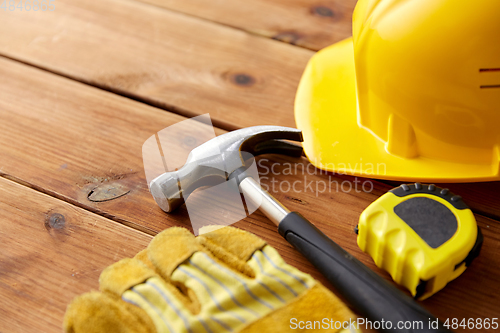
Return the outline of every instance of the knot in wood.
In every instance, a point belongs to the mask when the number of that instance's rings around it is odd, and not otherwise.
[[[250,86],[254,84],[256,82],[255,78],[250,75],[243,73],[236,73],[231,76],[231,81],[235,84],[241,86]]]
[[[57,229],[63,229],[65,226],[66,221],[64,215],[58,213],[54,213],[49,216],[48,217],[45,223],[47,229],[52,229],[50,228]]]
[[[313,15],[314,14],[324,17],[333,17],[334,15],[334,13],[332,9],[328,7],[324,6],[316,6],[312,8]]]

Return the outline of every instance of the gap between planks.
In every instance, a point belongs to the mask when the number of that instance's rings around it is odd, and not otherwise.
[[[92,185],[107,174],[93,175],[98,172],[106,172],[111,167],[118,165],[123,168],[116,172],[136,171],[121,181],[133,187],[131,194],[99,205],[88,203],[91,207],[98,207],[136,223],[142,222],[144,226],[158,230],[174,225],[181,225],[188,219],[185,211],[169,217],[157,207],[147,190],[143,177],[138,147],[153,133],[185,118],[149,107],[55,75],[8,60],[0,60],[0,72],[5,79],[0,90],[0,112],[11,117],[9,123],[0,134],[3,144],[0,153],[4,159],[3,173],[14,175],[28,184],[46,187],[73,199],[87,202],[88,185]],[[299,196],[302,201],[287,198],[283,193],[276,195],[284,204],[313,218],[316,225],[369,267],[375,268],[370,259],[363,255],[355,243],[353,228],[363,208],[388,189],[387,185],[376,182],[374,193],[322,194],[317,197],[305,192]],[[498,276],[498,266],[493,264],[499,260],[494,255],[494,248],[498,243],[498,222],[485,231],[486,240],[490,245],[486,246],[474,270],[469,270],[458,280],[425,304],[442,317],[448,314],[464,317],[470,312],[481,317],[496,309],[486,308],[480,302],[488,298],[497,299],[498,287],[492,284],[492,279]],[[278,250],[286,260],[322,281],[321,276],[276,233],[276,229],[262,214],[256,213],[243,221],[238,222],[236,226],[257,234]],[[85,176],[94,175],[90,184],[81,184],[82,172]],[[271,162],[298,162],[287,158],[274,157]],[[478,216],[480,225],[486,229],[491,221]],[[277,179],[298,180],[300,176],[281,176]],[[472,283],[485,288],[474,289],[463,286]],[[463,302],[439,303],[457,299],[468,300]],[[324,179],[316,174],[310,179]],[[68,163],[69,167],[61,169],[63,163]],[[307,164],[305,158],[297,161]]]
[[[128,92],[125,90],[116,89],[111,86],[105,86],[82,79],[75,76],[68,75],[63,72],[41,66],[2,54],[0,54],[0,58],[4,58],[18,63],[27,66],[74,81],[81,83],[90,87],[96,88],[122,97],[134,101],[184,117],[188,118],[200,115],[173,105],[168,106],[160,103],[160,104],[145,97]],[[216,119],[212,119],[213,126],[225,131],[231,131],[239,129],[240,127],[230,124],[222,120]]]
[[[83,293],[98,289],[98,277],[104,268],[125,257],[132,257],[147,246],[152,237],[136,230],[116,223],[100,216],[24,186],[4,178],[0,178],[0,206],[2,207],[0,255],[0,292],[2,299],[0,310],[1,331],[10,332],[60,332],[65,310],[72,298]]]
[[[297,0],[293,1],[287,0],[259,0],[255,1],[233,0],[214,1],[208,9],[203,0],[186,1],[182,0],[133,0],[167,10],[231,28],[241,30],[253,35],[265,38],[269,38],[313,51],[317,51],[334,43],[351,36],[352,32],[352,16],[357,0],[334,0],[313,2],[306,0]]]

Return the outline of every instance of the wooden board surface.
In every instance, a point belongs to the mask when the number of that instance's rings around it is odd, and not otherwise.
[[[352,14],[356,0],[335,0],[321,1],[299,0],[255,0],[251,1],[237,0],[221,0],[211,1],[209,6],[204,0],[140,0],[143,2],[212,21],[260,35],[314,50],[318,50],[343,39],[351,36]]]
[[[0,10],[0,19],[8,34],[0,34],[0,54],[103,88],[188,116],[203,114],[209,112],[215,124],[227,130],[255,125],[270,124],[294,127],[293,102],[296,87],[306,63],[312,52],[255,36],[243,32],[149,5],[128,0],[111,0],[92,2],[66,0],[58,2],[56,12],[5,12]],[[482,184],[453,185],[449,187],[458,194],[462,195],[475,212],[500,220],[499,182]],[[180,6],[176,1],[155,3],[167,7]],[[186,11],[194,6],[192,2],[186,2],[182,7]]]
[[[285,126],[294,126],[292,113],[295,91],[304,67],[314,52],[276,41],[258,37],[245,32],[201,20],[146,4],[129,0],[83,1],[71,0],[58,0],[55,12],[0,11],[0,21],[3,29],[10,33],[0,34],[0,54],[23,61],[66,76],[189,116],[209,112],[218,125],[230,129],[261,124],[279,124]]]
[[[0,20],[6,33],[0,35],[0,53],[19,62],[0,58],[0,175],[47,194],[75,210],[84,209],[152,235],[172,225],[190,226],[185,206],[172,216],[162,212],[149,194],[143,172],[141,149],[143,142],[159,130],[185,119],[173,113],[189,116],[210,112],[216,125],[227,130],[253,125],[270,124],[293,126],[293,101],[296,87],[311,51],[257,36],[278,33],[307,8],[316,4],[298,0],[287,4],[283,1],[241,3],[235,0],[234,5],[221,1],[214,3],[214,11],[196,6],[196,2],[148,0],[153,5],[127,0],[108,0],[96,2],[58,0],[55,12],[0,12]],[[353,177],[325,174],[308,167],[307,160],[263,156],[259,163],[264,185],[290,209],[300,211],[339,244],[372,268],[374,263],[357,247],[353,229],[360,214],[366,206],[394,185]],[[477,214],[477,219],[485,235],[483,252],[466,273],[423,304],[441,318],[495,317],[500,311],[500,296],[496,281],[500,275],[498,252],[500,245],[498,183],[454,184],[448,187],[462,196]],[[286,261],[324,281],[317,271],[278,235],[274,226],[258,211],[235,225],[255,233],[277,248]],[[251,16],[235,20],[218,18],[216,11],[226,9],[231,14],[240,10],[238,3],[253,15],[265,7],[273,18],[280,11],[286,12],[273,28],[268,23],[273,19],[263,18],[250,25]],[[114,200],[95,202],[88,199],[89,193],[104,192],[109,188],[118,189],[123,195]],[[296,24],[293,29],[305,29],[304,46],[314,48],[316,28],[307,29]],[[286,163],[297,163],[305,168],[289,174]],[[354,186],[366,183],[374,186],[368,191],[355,191]],[[180,141],[197,145],[193,135],[188,135]],[[47,331],[59,331],[50,317]],[[347,29],[345,22],[335,27],[340,35]],[[323,2],[317,6],[331,7],[336,2]],[[299,184],[295,190],[283,190],[293,183]],[[275,164],[276,175],[265,173]],[[248,30],[250,34],[218,23]],[[87,269],[89,262],[81,260],[82,269]],[[103,247],[102,239],[89,238]],[[65,272],[71,265],[67,264],[58,272]],[[71,79],[62,78],[45,71],[53,72]],[[15,244],[22,251],[26,243]],[[30,326],[38,316],[26,321]],[[136,101],[115,95],[131,96]],[[44,70],[34,69],[27,64],[36,66]]]
[[[62,201],[0,177],[0,289],[0,332],[11,333],[42,332],[60,332],[64,313],[67,305],[74,297],[85,292],[98,289],[98,278],[103,268],[124,257],[132,257],[149,243],[152,237]]]
[[[141,148],[144,141],[153,133],[184,118],[36,69],[3,58],[0,62],[0,75],[6,79],[0,82],[0,117],[10,120],[0,124],[3,144],[0,148],[1,172],[4,176],[43,191],[55,197],[138,229],[154,234],[170,226],[177,225],[190,227],[185,207],[170,216],[160,210],[148,192],[141,163]],[[263,156],[258,163],[261,169],[262,183],[281,201],[292,210],[300,211],[340,245],[371,267],[375,268],[370,258],[359,251],[353,229],[360,214],[366,206],[390,188],[389,185],[365,179],[321,173],[310,166],[304,158],[298,159]],[[498,307],[484,304],[485,297],[495,304],[499,304],[500,296],[496,280],[499,275],[500,259],[495,254],[500,245],[498,223],[478,215],[478,222],[485,232],[485,247],[481,256],[469,271],[443,291],[424,303],[433,312],[443,318],[452,317],[467,318],[472,315],[482,317],[492,316],[498,312]],[[255,233],[277,248],[286,261],[324,281],[315,269],[276,233],[276,228],[259,211],[235,225]],[[130,192],[114,200],[99,202],[88,201],[88,194],[99,186],[110,185],[127,187]],[[286,190],[297,181],[295,189]],[[457,297],[465,301],[456,304]],[[471,284],[481,288],[469,288]]]

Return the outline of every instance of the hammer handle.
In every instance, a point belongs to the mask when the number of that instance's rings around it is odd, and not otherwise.
[[[343,249],[301,215],[295,212],[291,212],[285,216],[278,226],[279,233],[315,266],[347,301],[369,321],[386,324],[378,331],[385,332],[429,332],[440,333],[451,332],[442,326],[442,323],[423,308],[415,301],[392,285]],[[419,328],[413,327],[408,329],[397,327],[406,324],[422,323]]]

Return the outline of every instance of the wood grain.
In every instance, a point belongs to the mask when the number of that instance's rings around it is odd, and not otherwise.
[[[54,12],[0,12],[1,25],[10,33],[0,34],[0,53],[72,78],[106,89],[188,116],[210,113],[215,124],[226,129],[232,129],[254,125],[271,124],[294,127],[293,102],[296,87],[306,63],[312,52],[255,36],[233,29],[141,3],[127,0],[110,0],[90,2],[60,0]],[[451,189],[462,196],[475,212],[500,220],[499,182],[479,184],[450,185]],[[196,6],[197,1],[178,1],[146,0],[162,6],[173,7],[189,12],[195,7],[204,14],[210,11],[209,6]],[[293,17],[296,9],[305,6],[306,2],[297,0],[289,9],[283,0],[273,2],[250,2],[244,7],[253,12],[252,6],[267,6],[289,10]],[[104,176],[85,175],[91,177],[122,177],[130,179],[130,172],[111,170]],[[223,1],[230,12],[242,2]],[[220,10],[222,2],[216,2],[214,6]],[[270,10],[275,16],[277,11]]]
[[[124,222],[136,228],[152,234],[186,218],[186,214],[171,218],[156,210],[154,200],[148,192],[141,155],[142,144],[152,135],[161,129],[185,119],[119,96],[4,59],[0,59],[0,74],[5,79],[0,82],[0,117],[6,120],[1,122],[0,140],[4,143],[0,149],[0,173],[54,196],[93,211],[120,211],[124,214],[106,213],[108,217]],[[113,184],[123,186],[129,193],[112,201],[94,202],[87,199],[89,193],[102,184]],[[166,222],[158,225],[150,219],[155,216]],[[129,219],[131,211],[136,211],[138,219]],[[122,209],[108,209],[113,207]]]
[[[216,124],[227,129],[264,124],[293,126],[293,100],[299,77],[313,52],[146,4],[127,0],[110,0],[94,2],[58,0],[55,12],[0,12],[1,27],[9,33],[0,34],[0,54],[165,109],[188,116],[210,112]],[[71,204],[57,203],[71,227],[71,221],[91,213],[81,211],[77,206],[151,234],[173,225],[190,226],[185,206],[176,214],[166,215],[156,206],[147,189],[141,158],[141,146],[152,134],[185,118],[8,60],[0,59],[0,141],[0,174]],[[105,238],[93,233],[85,238],[96,241],[81,244],[68,238],[63,243],[64,251],[56,253],[58,234],[48,230],[51,243],[49,251],[38,228],[19,235],[19,225],[10,222],[2,229],[2,242],[11,246],[25,262],[33,259],[44,262],[25,271],[18,263],[2,260],[2,272],[20,272],[15,276],[0,274],[7,301],[0,306],[2,313],[17,320],[10,321],[6,331],[47,331],[59,326],[63,306],[72,297],[44,292],[33,278],[45,274],[51,282],[60,280],[57,274],[69,274],[76,263],[82,265],[82,283],[66,284],[79,293],[95,287],[99,270],[117,257],[106,252],[105,239],[109,239],[119,225],[110,223]],[[263,157],[260,161],[264,184],[289,208],[302,212],[329,236],[373,269],[373,262],[359,250],[352,230],[364,208],[391,187],[383,183],[343,176],[303,172],[285,173],[286,163],[309,164],[304,160]],[[485,244],[481,255],[463,275],[423,304],[442,319],[453,318],[495,317],[500,311],[500,297],[498,288],[500,235],[499,222],[477,215],[478,221],[485,235]],[[251,17],[257,13],[247,8],[248,17],[221,20],[207,8],[191,9],[197,2],[153,2],[157,6],[176,6],[176,10],[234,26],[241,20],[240,28],[307,46],[316,44],[315,30],[299,26],[298,17],[316,5],[298,1],[286,5],[284,1],[254,3],[272,14],[271,21],[282,10],[287,12],[275,27],[264,27],[264,22]],[[259,212],[235,224],[263,238],[278,249],[286,261],[324,281],[315,269],[277,235],[275,227]],[[499,219],[497,183],[453,186],[452,190],[462,195],[475,211]],[[27,221],[42,221],[49,209],[41,204],[25,209],[25,195],[18,201],[10,191],[5,202],[12,202],[7,211]],[[87,200],[90,192],[108,188],[120,189],[122,195],[113,200],[99,202]],[[104,252],[102,259],[71,257],[73,248],[94,245]],[[26,301],[35,313],[23,322],[10,312]],[[345,191],[347,184],[354,187],[356,181],[373,184],[371,191]],[[18,279],[46,303],[35,299],[26,290],[14,291]],[[214,8],[235,12],[240,1]],[[266,174],[265,168],[277,163],[275,175]],[[58,263],[50,253],[63,254],[66,261]],[[328,191],[316,191],[315,186],[332,185]],[[17,247],[12,243],[21,238],[27,247]],[[90,229],[75,229],[72,233],[90,234]],[[295,190],[285,190],[287,184],[300,184]],[[11,297],[23,297],[13,305],[8,301]],[[31,254],[49,252],[48,259]],[[45,290],[55,290],[44,281]],[[329,7],[334,1],[318,5]]]
[[[314,50],[318,50],[352,35],[352,15],[356,2],[355,0],[334,0],[320,1],[298,0],[254,0],[250,1],[238,0],[223,0],[211,1],[209,6],[204,0],[140,0],[140,1],[219,23],[260,35]]]
[[[139,232],[92,213],[10,181],[0,178],[0,258],[0,332],[60,332],[66,307],[73,297],[85,292],[98,289],[98,278],[103,268],[125,257],[132,257],[149,243],[151,236]]]
[[[0,59],[0,76],[4,78],[0,83],[0,118],[7,120],[0,123],[0,171],[3,175],[78,206],[152,234],[174,225],[190,227],[185,206],[173,214],[166,214],[160,210],[148,192],[141,159],[141,148],[144,141],[157,131],[184,119],[180,117],[110,93],[5,59]],[[292,210],[300,211],[339,244],[373,269],[372,260],[358,249],[353,229],[362,210],[391,186],[371,180],[328,174],[312,168],[304,158],[297,159],[262,156],[258,163],[261,169],[262,183],[281,201]],[[448,288],[424,304],[441,318],[452,317],[491,316],[499,312],[500,298],[496,281],[499,275],[500,259],[496,254],[500,246],[498,222],[478,216],[478,220],[485,233],[486,240],[481,257],[468,271]],[[276,233],[276,227],[257,211],[236,225],[263,238],[280,252],[286,261],[320,279],[325,281],[310,264]],[[104,184],[118,184],[129,189],[128,193],[113,200],[98,202],[88,200],[88,195],[93,189]],[[295,189],[287,187],[296,183]],[[298,167],[289,171],[290,166]]]
[[[294,126],[293,115],[293,103],[296,88],[303,69],[314,52],[276,41],[263,38],[241,31],[131,0],[84,1],[71,0],[58,0],[55,12],[0,11],[0,19],[3,29],[10,33],[0,34],[0,54],[109,90],[188,116],[209,112],[218,125],[228,129],[264,124],[279,124],[285,126]]]

